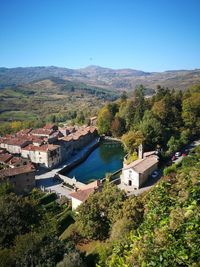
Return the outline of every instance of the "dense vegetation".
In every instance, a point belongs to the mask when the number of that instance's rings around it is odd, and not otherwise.
[[[3,267],[22,266],[26,267],[33,266],[55,266],[58,262],[62,267],[62,261],[67,262],[69,267],[76,266],[76,261],[81,263],[83,261],[81,255],[75,248],[73,242],[65,242],[60,240],[59,236],[70,224],[74,222],[73,215],[69,206],[62,199],[58,205],[56,195],[52,193],[47,195],[39,191],[35,190],[30,194],[24,197],[15,195],[9,185],[5,184],[0,186],[0,266]]]
[[[200,147],[197,147],[195,151],[183,159],[182,163],[165,176],[149,191],[137,197],[133,196],[128,198],[125,194],[114,186],[106,183],[101,193],[96,193],[90,196],[88,200],[78,208],[78,212],[75,224],[73,224],[63,233],[63,238],[69,240],[75,240],[76,244],[84,244],[83,240],[89,244],[85,246],[88,253],[87,260],[92,258],[89,266],[97,266],[101,267],[142,266],[189,266],[195,267],[199,266],[200,248],[200,238],[199,234],[200,222],[200,201],[199,197],[200,191]]]
[[[177,150],[183,145],[188,143],[192,138],[196,138],[200,133],[200,85],[194,86],[183,93],[158,86],[156,94],[150,98],[145,98],[144,93],[144,87],[141,85],[136,88],[132,98],[127,98],[126,95],[122,95],[121,99],[105,105],[100,111],[98,117],[98,125],[99,133],[121,137],[129,153],[133,153],[142,141],[147,150],[161,147],[170,153]]]

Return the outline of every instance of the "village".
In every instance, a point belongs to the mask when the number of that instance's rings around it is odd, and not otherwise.
[[[94,121],[93,117],[89,126],[67,126],[59,127],[53,124],[46,124],[43,128],[33,129],[24,129],[12,135],[7,135],[0,138],[0,161],[1,167],[0,174],[1,182],[10,182],[13,186],[17,194],[22,194],[25,192],[30,192],[34,187],[38,186],[37,179],[42,177],[61,180],[62,182],[61,187],[61,192],[57,190],[59,195],[65,195],[72,200],[72,209],[74,210],[90,196],[93,192],[101,190],[104,179],[99,180],[86,184],[71,178],[62,175],[62,171],[64,163],[68,162],[68,166],[74,165],[84,159],[90,151],[96,147],[100,139]],[[159,159],[154,151],[144,153],[141,145],[138,150],[138,159],[127,165],[125,157],[119,180],[117,183],[119,188],[128,192],[140,189],[147,180],[150,175],[158,168],[158,163]],[[65,190],[62,189],[62,184],[65,184]],[[38,170],[43,174],[37,174]],[[77,158],[74,163],[73,157]],[[51,192],[51,188],[50,190],[46,192]]]

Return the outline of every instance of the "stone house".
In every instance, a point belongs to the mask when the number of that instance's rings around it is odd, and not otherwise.
[[[29,163],[29,165],[13,168],[11,168],[0,170],[0,183],[8,182],[12,184],[16,193],[18,194],[22,194],[22,193],[31,191],[35,186],[35,168],[31,165]]]
[[[39,146],[29,145],[23,148],[22,151],[21,155],[22,157],[30,159],[31,162],[38,164],[43,167],[50,168],[52,168],[56,166],[62,161],[61,156],[61,151],[60,146],[51,144],[45,144],[41,146]]]
[[[8,138],[2,138],[0,141],[0,147],[5,149],[12,154],[19,154],[21,153],[21,149],[29,144],[33,143],[32,142],[31,140],[27,140],[26,138],[22,137],[12,137]]]

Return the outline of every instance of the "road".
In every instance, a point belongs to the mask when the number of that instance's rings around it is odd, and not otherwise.
[[[62,181],[55,179],[54,177],[58,171],[59,171],[65,167],[78,159],[83,156],[84,153],[98,142],[98,139],[96,139],[89,144],[83,149],[79,152],[77,153],[67,161],[63,163],[56,168],[52,170],[41,170],[41,169],[36,172],[36,178],[35,176],[36,182],[36,187],[40,188],[43,190],[50,192],[56,192],[59,196],[63,195],[71,199],[70,194],[72,191],[67,187],[62,185]]]

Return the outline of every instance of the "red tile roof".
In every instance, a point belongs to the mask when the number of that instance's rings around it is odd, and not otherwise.
[[[77,199],[82,202],[86,201],[89,196],[93,193],[95,192],[95,188],[89,188],[87,189],[79,190],[76,192],[71,193],[70,196],[73,198]]]
[[[29,165],[19,167],[11,168],[0,170],[0,178],[8,177],[22,174],[26,173],[35,172],[35,169],[33,165],[29,164]]]
[[[23,129],[16,133],[16,135],[25,135],[29,134],[32,130],[32,128],[28,128],[30,129]]]
[[[56,130],[58,128],[57,125],[53,124],[48,124],[44,126],[43,129],[50,129],[51,130],[55,128]]]
[[[3,138],[1,139],[1,143],[3,143],[9,145],[18,146],[22,147],[27,141],[28,140],[24,139],[24,137],[14,137],[7,139],[8,138]]]
[[[22,150],[35,151],[47,152],[48,150],[51,151],[52,151],[58,148],[59,147],[61,146],[50,144],[44,144],[46,145],[39,146],[29,145],[23,148]]]
[[[52,134],[52,133],[55,131],[51,129],[39,128],[34,130],[30,133],[33,135],[48,135],[48,136]]]
[[[4,153],[6,154],[1,154],[0,157],[0,162],[5,163],[6,163],[14,157],[10,154],[8,153]]]

